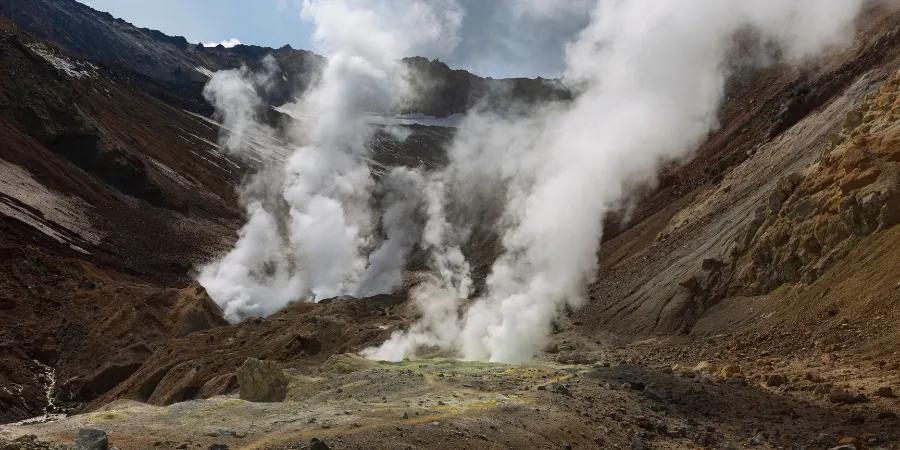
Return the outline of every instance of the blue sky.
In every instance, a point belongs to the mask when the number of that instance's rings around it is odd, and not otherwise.
[[[458,0],[467,11],[460,32],[463,40],[454,52],[441,58],[452,67],[466,69],[483,76],[504,77],[558,77],[564,68],[564,45],[590,20],[586,9],[571,8],[575,4],[590,4],[591,0],[558,0],[570,8],[554,8],[555,13],[544,17],[529,16],[518,11],[519,5],[536,2],[533,0]],[[159,30],[167,34],[185,36],[190,42],[219,42],[235,38],[246,44],[252,44],[278,48],[288,43],[295,48],[316,50],[310,41],[313,26],[300,18],[300,0],[78,0],[84,3],[140,26]]]
[[[79,0],[80,2],[128,21],[138,26],[160,30],[167,34],[185,36],[190,42],[217,42],[235,38],[245,43],[273,47],[289,44],[296,48],[311,48],[309,39],[312,29],[310,23],[300,20],[298,0],[103,0]]]

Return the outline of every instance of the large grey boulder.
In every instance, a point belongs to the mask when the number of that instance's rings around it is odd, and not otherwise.
[[[104,431],[97,429],[83,428],[78,430],[72,449],[73,450],[108,450],[108,440],[107,435]]]
[[[280,402],[284,400],[287,392],[288,378],[279,364],[271,361],[262,361],[255,358],[248,358],[237,371],[236,375],[241,399],[253,402]]]

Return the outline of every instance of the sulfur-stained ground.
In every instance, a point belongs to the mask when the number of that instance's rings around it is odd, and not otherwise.
[[[900,433],[897,400],[872,398],[866,405],[836,405],[823,398],[765,385],[746,367],[747,375],[724,377],[711,370],[698,371],[661,366],[658,359],[639,357],[635,347],[616,349],[593,347],[575,356],[581,364],[565,364],[552,361],[571,359],[571,353],[546,354],[544,359],[523,366],[468,362],[440,358],[394,363],[368,361],[349,354],[334,356],[313,376],[292,371],[287,401],[279,403],[250,403],[231,395],[159,407],[121,399],[97,411],[51,423],[0,427],[0,440],[36,433],[42,441],[71,443],[78,428],[93,427],[108,431],[111,443],[121,450],[157,448],[206,448],[221,443],[232,449],[305,449],[312,438],[322,439],[335,449],[574,448],[832,448],[841,440],[853,439],[862,448],[896,448]],[[565,348],[568,342],[564,334],[559,336]]]

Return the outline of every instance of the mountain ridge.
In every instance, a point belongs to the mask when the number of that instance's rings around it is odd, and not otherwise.
[[[242,44],[229,48],[220,45],[213,47],[189,43],[185,37],[168,35],[160,31],[137,26],[74,0],[4,0],[0,5],[0,14],[11,19],[26,31],[90,60],[108,65],[123,72],[123,76],[143,90],[170,104],[206,115],[213,111],[202,97],[202,90],[208,78],[207,72],[241,67],[258,68],[265,56],[271,54],[279,64],[285,77],[273,80],[275,86],[263,95],[271,106],[279,106],[299,96],[322,67],[325,58],[309,50],[295,49],[288,45],[276,48]],[[420,102],[406,107],[406,111],[441,117],[463,113],[479,102],[494,108],[507,107],[511,96],[515,102],[529,103],[570,98],[570,94],[558,83],[541,79],[514,78],[497,80],[481,77],[461,69],[453,70],[443,63],[418,57],[404,59],[415,72],[413,79],[428,78],[428,82],[420,85]]]

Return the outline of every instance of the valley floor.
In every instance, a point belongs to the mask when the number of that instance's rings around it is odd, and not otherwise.
[[[729,337],[692,341],[650,340],[624,345],[612,339],[585,340],[575,326],[556,333],[556,341],[541,358],[528,365],[510,365],[468,362],[437,358],[397,363],[371,362],[349,354],[332,356],[314,375],[292,371],[288,399],[279,403],[251,403],[230,395],[160,407],[126,400],[116,401],[96,411],[48,423],[0,426],[0,439],[11,440],[31,433],[47,443],[71,443],[78,428],[100,428],[110,435],[110,444],[121,450],[159,448],[303,449],[316,437],[335,449],[578,448],[680,449],[699,448],[824,448],[900,448],[900,402],[881,387],[900,382],[896,367],[846,358],[771,358],[766,351],[742,358],[721,349]]]

